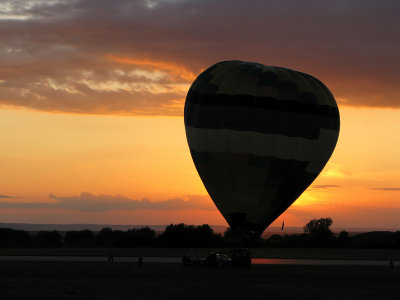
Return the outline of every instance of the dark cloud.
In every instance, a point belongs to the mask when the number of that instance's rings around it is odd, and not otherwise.
[[[0,193],[0,198],[4,198],[2,199],[7,198],[20,198],[18,197],[12,196],[1,194]]]
[[[370,188],[370,190],[375,190],[390,191],[400,191],[400,187],[381,187],[379,188]]]
[[[182,115],[182,107],[186,92],[195,75],[208,66],[220,60],[239,59],[292,68],[317,76],[330,87],[339,102],[355,106],[400,107],[400,93],[398,87],[400,72],[400,17],[400,3],[394,0],[378,1],[366,0],[310,1],[266,1],[262,0],[240,1],[225,0],[219,1],[207,0],[165,1],[161,0],[133,1],[124,0],[24,1],[3,1],[3,15],[0,19],[0,104],[33,108],[38,110],[89,113]]]
[[[135,200],[119,195],[115,196],[107,195],[94,195],[90,193],[82,193],[78,196],[60,197],[50,194],[49,198],[55,201],[53,202],[18,202],[0,201],[0,208],[46,208],[71,209],[89,212],[94,212],[116,210],[178,210],[191,209],[214,210],[216,209],[212,202],[209,198],[201,196],[188,196],[186,200],[179,198],[170,199],[162,201],[153,202],[147,199]]]

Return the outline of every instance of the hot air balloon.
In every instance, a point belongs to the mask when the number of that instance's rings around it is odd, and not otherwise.
[[[306,188],[311,184],[322,170],[332,154],[338,139],[340,123],[338,107],[332,94],[324,84],[313,76],[300,72],[280,67],[267,66],[257,63],[238,61],[224,61],[213,65],[198,76],[189,89],[185,103],[184,118],[187,140],[195,166],[211,198],[232,229],[246,233],[254,240],[301,195]]]

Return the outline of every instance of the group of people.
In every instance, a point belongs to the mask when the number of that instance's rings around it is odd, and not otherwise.
[[[182,262],[183,266],[200,265],[201,263],[199,255],[196,253],[191,256],[184,254],[182,258]]]
[[[238,267],[247,267],[251,266],[251,260],[250,253],[249,249],[245,248],[238,248],[232,250],[229,256],[223,253],[213,250],[209,250],[208,256],[202,261],[197,253],[190,255],[185,254],[182,258],[182,262],[183,266],[203,265],[210,267],[223,267],[227,266]]]

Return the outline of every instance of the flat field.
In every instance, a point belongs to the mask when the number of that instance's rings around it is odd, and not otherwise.
[[[67,299],[79,300],[84,299],[187,299],[191,300],[198,299],[312,299],[400,299],[400,268],[361,266],[306,266],[284,265],[255,265],[247,269],[192,267],[184,267],[179,264],[157,263],[145,263],[141,269],[134,263],[78,262],[38,262],[0,261],[0,298],[4,300],[25,299],[37,300],[54,299],[60,300]]]
[[[185,254],[190,255],[196,253],[203,257],[208,255],[208,248],[112,248],[114,249],[106,248],[0,248],[0,256],[16,256],[20,255],[37,256],[101,256],[106,257],[111,253],[116,257],[135,257],[141,255],[145,257],[181,257]],[[400,249],[368,249],[346,248],[251,248],[252,258],[276,258],[321,259],[350,259],[373,260],[388,260],[390,256],[396,261],[400,261]],[[231,249],[218,249],[222,252],[229,253]]]

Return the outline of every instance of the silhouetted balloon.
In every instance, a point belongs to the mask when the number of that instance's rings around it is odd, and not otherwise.
[[[241,61],[226,61],[215,64],[200,74],[193,83],[186,98],[184,118],[188,143],[195,166],[209,194],[217,207],[232,228],[244,231],[256,237],[293,203],[314,180],[322,170],[333,152],[338,138],[340,121],[338,108],[334,98],[326,86],[317,79],[309,75],[288,69]]]

